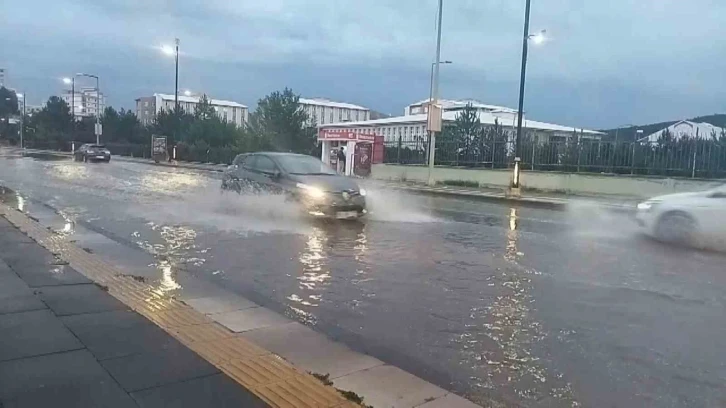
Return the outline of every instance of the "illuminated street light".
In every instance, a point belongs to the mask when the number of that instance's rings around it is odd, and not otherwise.
[[[540,33],[530,35],[529,38],[536,45],[540,45],[546,41],[547,39],[546,34],[546,30],[543,30],[539,32]]]
[[[192,94],[193,93],[189,90],[185,90],[184,93],[185,96],[191,96]]]
[[[64,77],[62,80],[65,84],[69,85],[73,84],[74,80],[73,79],[68,77]]]
[[[174,135],[174,140],[176,140],[176,136],[178,125],[179,119],[177,113],[179,108],[178,99],[179,92],[178,88],[179,68],[179,46],[180,42],[179,38],[175,38],[175,43],[173,47],[168,45],[163,45],[160,50],[165,54],[169,56],[174,56],[175,60],[175,87],[174,96],[175,100],[174,109],[175,122]]]
[[[100,120],[100,100],[101,96],[100,94],[99,77],[96,75],[85,73],[77,73],[76,76],[82,76],[96,79],[96,123],[95,128],[96,140],[96,144],[100,144],[100,138],[102,131]]]
[[[174,47],[168,45],[165,45],[161,46],[161,51],[165,54],[169,56],[173,56],[175,54],[175,50]]]

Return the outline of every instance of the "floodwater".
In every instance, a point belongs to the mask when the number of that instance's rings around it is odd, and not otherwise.
[[[592,205],[577,205],[564,212],[442,198],[420,197],[374,187],[368,188],[371,216],[363,222],[341,223],[310,220],[279,197],[220,194],[217,174],[115,161],[109,164],[90,164],[11,157],[0,158],[0,184],[11,190],[0,195],[15,207],[27,202],[48,204],[64,215],[135,249],[153,254],[166,271],[181,269],[218,284],[298,320],[331,337],[409,371],[486,406],[680,407],[685,406],[721,407],[726,405],[726,266],[725,255],[667,247],[640,236],[627,215],[610,213]],[[174,287],[174,276],[162,276],[167,285]]]

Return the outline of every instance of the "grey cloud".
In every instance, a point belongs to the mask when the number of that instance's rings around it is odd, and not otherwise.
[[[178,36],[182,42],[182,84],[252,104],[255,100],[276,87],[288,85],[305,93],[361,102],[383,111],[398,113],[407,102],[427,96],[429,64],[433,58],[436,0],[335,0],[195,1],[151,0],[145,1],[35,0],[6,6],[7,23],[0,30],[5,38],[24,32],[23,39],[0,48],[0,59],[19,77],[33,82],[32,77],[44,77],[43,83],[51,84],[56,70],[96,69],[104,73],[111,102],[131,106],[130,89],[143,93],[169,90],[170,61],[153,48]],[[551,41],[531,49],[527,111],[543,120],[565,120],[577,125],[604,126],[611,122],[690,115],[694,107],[712,112],[726,108],[716,96],[726,90],[723,77],[726,61],[719,38],[725,38],[726,3],[709,0],[620,0],[616,2],[597,2],[586,0],[533,0],[532,31],[547,29]],[[524,0],[445,0],[443,57],[456,62],[442,73],[442,92],[447,96],[475,97],[493,103],[516,104]],[[622,94],[642,97],[622,98]]]

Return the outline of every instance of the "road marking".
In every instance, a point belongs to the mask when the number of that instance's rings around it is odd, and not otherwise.
[[[0,203],[0,214],[24,233],[69,264],[73,268],[106,290],[111,295],[154,323],[273,407],[280,408],[295,408],[302,407],[319,408],[358,407],[358,405],[343,398],[334,388],[324,385],[312,376],[297,369],[285,360],[239,336],[184,303],[166,295],[151,284],[139,282],[119,269],[84,251],[66,239],[46,229],[23,213]]]

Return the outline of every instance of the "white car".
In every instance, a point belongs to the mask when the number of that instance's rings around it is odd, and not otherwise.
[[[645,233],[661,241],[702,246],[716,242],[721,246],[726,240],[726,184],[716,188],[701,192],[672,194],[652,198],[637,205],[636,221],[643,228]]]

